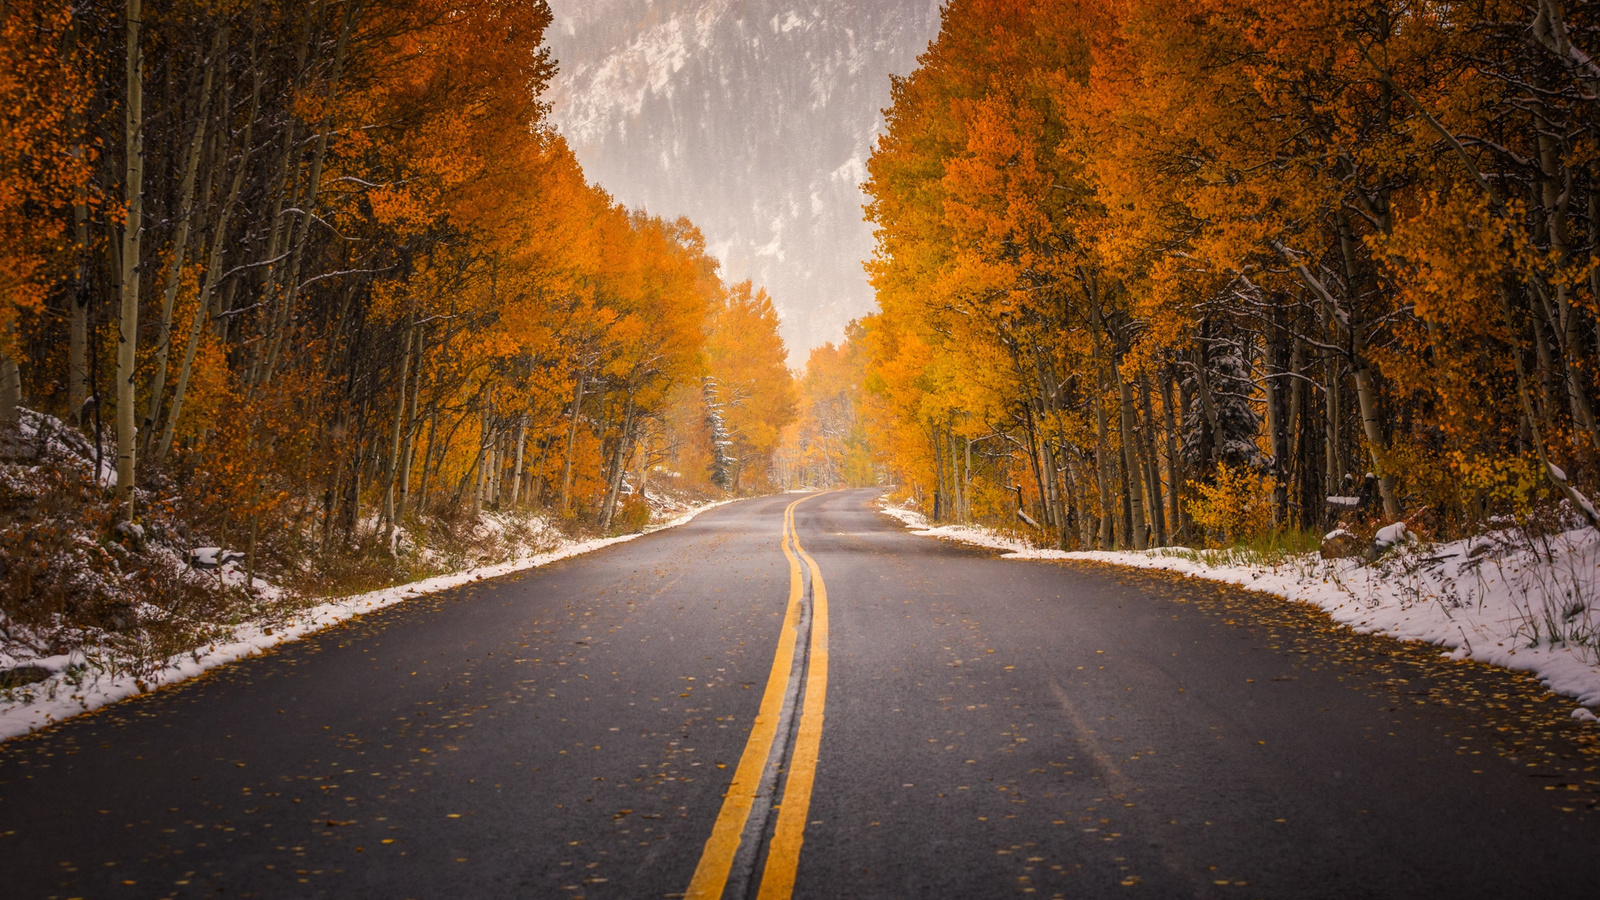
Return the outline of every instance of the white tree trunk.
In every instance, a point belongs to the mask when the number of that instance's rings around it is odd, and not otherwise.
[[[135,459],[136,427],[134,378],[136,363],[142,221],[143,134],[142,129],[142,93],[143,61],[140,45],[141,0],[127,0],[126,11],[125,184],[126,217],[122,238],[119,331],[117,362],[117,500],[124,508],[122,514],[129,522],[134,518],[133,489],[135,481]]]
[[[391,438],[387,480],[381,516],[385,527],[384,538],[385,546],[393,553],[395,548],[394,537],[396,525],[396,490],[401,467],[401,449],[402,435],[410,428],[405,416],[408,398],[407,385],[414,328],[407,322],[397,392],[397,400]]]
[[[577,377],[567,444],[567,448],[560,502],[561,513],[565,514],[570,509],[570,494],[573,470],[573,457],[575,450],[578,422],[585,389],[585,372],[580,370]]]
[[[527,416],[522,416],[519,420],[512,485],[512,492],[509,502],[511,507],[515,508],[520,498],[524,461],[527,427]]]

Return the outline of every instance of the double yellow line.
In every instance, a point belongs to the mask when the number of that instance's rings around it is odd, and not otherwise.
[[[784,512],[782,549],[790,564],[790,594],[776,652],[759,710],[732,782],[687,891],[685,900],[720,900],[749,821],[761,780],[773,753],[787,691],[796,659],[796,647],[804,594],[801,559],[810,572],[813,587],[809,650],[798,728],[787,766],[787,775],[760,882],[759,900],[787,900],[792,893],[810,802],[823,725],[828,669],[828,613],[826,589],[817,563],[801,547],[794,521],[794,509],[808,497],[791,502]]]

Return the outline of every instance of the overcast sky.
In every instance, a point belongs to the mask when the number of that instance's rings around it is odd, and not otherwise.
[[[846,322],[873,309],[872,293],[860,264],[872,252],[871,230],[862,218],[860,185],[889,95],[889,73],[907,74],[938,29],[938,0],[821,0],[805,3],[752,0],[550,0],[557,19],[548,38],[561,69],[552,97],[556,122],[576,152],[588,176],[621,202],[668,218],[686,214],[699,225],[730,282],[749,278],[769,291],[780,311],[793,366],[801,367],[810,348],[840,338]]]

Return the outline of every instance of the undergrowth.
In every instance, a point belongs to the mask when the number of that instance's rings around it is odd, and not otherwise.
[[[23,428],[0,435],[0,700],[30,696],[45,663],[66,676],[42,687],[53,691],[99,675],[147,680],[177,657],[232,638],[235,628],[249,622],[270,630],[314,605],[383,588],[553,550],[565,541],[599,536],[595,528],[581,518],[552,516],[536,510],[487,510],[477,518],[462,508],[448,514],[410,512],[392,543],[371,518],[353,525],[342,539],[327,540],[309,503],[256,542],[251,587],[239,562],[203,571],[190,564],[189,553],[200,546],[242,549],[241,528],[210,500],[190,498],[181,473],[148,468],[135,497],[140,527],[121,526],[112,498],[110,464],[85,436],[48,416],[23,410]],[[672,504],[628,497],[620,503],[610,534],[644,530],[656,511],[669,512]],[[656,479],[662,487],[675,488],[673,480]]]
[[[1252,535],[1222,547],[1196,549],[1184,547],[1157,548],[1154,552],[1159,555],[1189,559],[1209,566],[1235,566],[1240,565],[1277,566],[1319,551],[1323,535],[1306,529],[1292,528],[1288,529],[1274,529]]]

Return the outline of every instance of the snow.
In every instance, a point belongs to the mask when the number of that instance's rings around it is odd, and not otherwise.
[[[130,676],[113,678],[96,676],[81,653],[21,660],[0,652],[0,670],[24,665],[42,667],[55,673],[44,681],[0,693],[0,740],[9,739],[150,690],[184,681],[212,668],[258,654],[274,646],[306,636],[342,622],[416,597],[537,567],[641,537],[638,533],[613,537],[566,542],[547,552],[525,555],[508,562],[474,568],[362,594],[327,601],[301,611],[283,624],[246,623],[233,629],[231,640],[218,641],[169,661],[154,677],[142,680]],[[681,525],[701,513],[730,500],[695,505],[674,519],[646,529],[645,534]],[[214,560],[232,555],[215,546],[194,549],[190,557]],[[229,558],[220,571],[228,583],[243,584],[244,575]],[[277,590],[259,578],[254,581],[258,594],[269,595]],[[485,529],[499,528],[499,523],[484,523]]]
[[[205,570],[213,570],[230,563],[236,563],[245,561],[245,553],[233,550],[226,550],[220,547],[199,547],[190,551],[188,555],[188,564],[194,568]]]
[[[1355,631],[1435,644],[1448,650],[1451,659],[1469,659],[1535,674],[1553,693],[1577,699],[1576,720],[1597,721],[1589,707],[1600,707],[1600,532],[1586,527],[1534,538],[1513,528],[1445,544],[1419,544],[1400,522],[1379,531],[1391,548],[1372,565],[1359,558],[1322,560],[1317,553],[1289,557],[1272,564],[1246,552],[1164,548],[1147,551],[1061,551],[1037,548],[1024,540],[974,526],[928,526],[921,513],[887,504],[882,509],[917,533],[1003,551],[1005,559],[1094,561],[1138,568],[1163,570],[1236,585],[1316,606]]]
[[[695,220],[729,282],[751,279],[775,297],[793,366],[802,368],[809,348],[837,340],[847,322],[873,308],[872,290],[859,264],[873,249],[871,230],[860,214],[860,184],[889,100],[889,73],[907,73],[939,29],[941,0],[885,0],[800,4],[702,0],[668,3],[637,0],[566,0],[554,4],[558,23],[547,35],[562,68],[550,88],[551,116],[590,176],[624,205]],[[784,220],[781,242],[768,226],[776,215]]]
[[[1374,537],[1374,544],[1380,549],[1384,549],[1407,540],[1408,533],[1404,522],[1396,522],[1378,529]]]
[[[70,459],[93,466],[97,455],[89,439],[57,418],[25,407],[18,407],[19,433],[23,440],[37,443],[41,432],[45,435],[41,458]],[[117,481],[115,448],[102,445],[99,449],[98,483],[105,488],[115,488]]]

